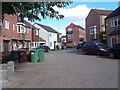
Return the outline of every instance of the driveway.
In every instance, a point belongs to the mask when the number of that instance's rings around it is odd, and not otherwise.
[[[117,88],[118,86],[118,60],[113,60],[106,58],[103,56],[99,57],[94,55],[83,55],[82,56],[81,51],[77,51],[76,49],[67,49],[69,50],[57,51],[52,51],[46,55],[45,60],[44,62],[32,63],[26,62],[28,63],[19,64],[19,70],[15,72],[15,78],[14,80],[9,82],[8,85],[9,88]]]

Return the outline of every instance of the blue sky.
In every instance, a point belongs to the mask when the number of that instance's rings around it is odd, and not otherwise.
[[[36,21],[36,22],[41,24],[50,26],[56,30],[64,35],[65,34],[65,30],[66,26],[67,26],[71,23],[73,23],[81,26],[85,28],[85,19],[89,12],[92,8],[100,9],[111,10],[115,10],[118,6],[118,2],[73,2],[72,4],[67,7],[63,9],[59,9],[56,7],[55,6],[55,10],[57,10],[61,13],[59,14],[63,14],[65,16],[64,19],[59,20],[53,19],[48,19],[50,18],[44,19],[43,19],[40,21]]]

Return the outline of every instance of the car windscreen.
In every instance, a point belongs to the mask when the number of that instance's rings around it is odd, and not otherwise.
[[[106,47],[108,46],[102,43],[94,43],[99,47]]]

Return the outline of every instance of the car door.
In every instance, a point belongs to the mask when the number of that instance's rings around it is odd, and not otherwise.
[[[90,52],[93,54],[95,54],[97,50],[97,46],[93,43],[91,43]]]
[[[120,44],[118,44],[114,46],[114,51],[115,55],[116,55],[120,57]]]
[[[92,43],[89,43],[87,46],[87,52],[89,53],[93,53],[92,49],[93,51]]]

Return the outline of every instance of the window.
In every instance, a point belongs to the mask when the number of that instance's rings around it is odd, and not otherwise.
[[[115,26],[114,19],[112,19],[111,22],[111,27],[114,27]]]
[[[52,33],[50,33],[50,38],[52,35]]]
[[[35,35],[38,35],[38,30],[35,30]]]
[[[52,42],[50,42],[50,46],[52,47]]]
[[[24,26],[20,25],[18,25],[18,33],[23,33],[24,35],[26,31]]]
[[[120,26],[120,16],[118,19],[118,26]]]
[[[68,36],[68,39],[72,39],[72,35],[70,34],[66,35]]]
[[[15,30],[15,25],[13,23],[13,30]]]
[[[72,34],[72,28],[68,28],[68,34]]]
[[[91,28],[90,30],[90,34],[96,34],[96,28]]]
[[[115,26],[117,26],[118,18],[115,18],[114,21],[115,22]]]
[[[115,18],[111,20],[111,27],[120,26],[120,17],[116,18]]]
[[[18,28],[18,33],[21,33],[21,30],[19,25]]]
[[[9,29],[9,21],[8,20],[4,20],[4,27],[7,29]]]

